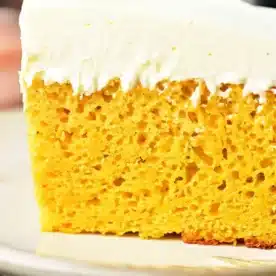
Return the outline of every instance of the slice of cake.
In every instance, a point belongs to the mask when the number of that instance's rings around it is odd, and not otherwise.
[[[72,233],[113,233],[119,235],[134,231],[144,238],[160,238],[169,233],[181,234],[186,243],[214,244],[243,242],[249,247],[276,248],[276,86],[276,10],[254,7],[237,0],[157,0],[25,0],[21,17],[23,53],[21,84],[24,95],[36,196],[40,209],[42,230]]]

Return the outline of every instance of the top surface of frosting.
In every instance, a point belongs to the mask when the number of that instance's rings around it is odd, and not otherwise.
[[[260,90],[265,89],[275,84],[276,76],[276,10],[251,6],[239,0],[100,0],[25,0],[20,19],[22,35],[23,58],[22,63],[22,77],[29,86],[38,72],[46,82],[71,82],[75,91],[83,91],[89,93],[101,88],[111,79],[115,77],[121,78],[123,88],[127,90],[131,86],[139,79],[144,86],[151,87],[164,78],[179,80],[190,78],[204,78],[211,88],[221,82],[247,83],[251,90]]]

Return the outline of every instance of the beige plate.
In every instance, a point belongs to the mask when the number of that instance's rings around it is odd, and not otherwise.
[[[206,271],[210,275],[242,275],[247,272],[251,275],[256,275],[261,271],[266,271],[266,276],[271,270],[271,275],[276,275],[276,250],[269,251],[228,246],[206,246],[186,245],[178,239],[172,240],[141,240],[135,237],[124,237],[88,235],[40,234],[38,222],[38,212],[33,196],[32,182],[27,151],[24,119],[20,110],[6,113],[0,113],[0,222],[0,271],[23,275],[166,275],[206,275]]]

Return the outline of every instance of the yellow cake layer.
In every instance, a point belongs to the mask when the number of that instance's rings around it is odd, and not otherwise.
[[[276,96],[267,91],[267,103],[260,107],[257,95],[242,96],[242,85],[221,85],[221,91],[232,91],[228,97],[211,96],[205,85],[201,85],[201,100],[195,107],[190,100],[198,81],[192,80],[181,82],[161,82],[151,91],[139,86],[125,93],[121,91],[119,80],[113,80],[103,90],[82,98],[73,94],[71,85],[67,84],[44,85],[43,81],[36,80],[26,93],[26,113],[28,121],[28,131],[37,198],[40,208],[42,230],[74,233],[87,232],[114,233],[120,235],[129,232],[137,232],[143,238],[159,238],[169,233],[182,233],[184,240],[188,242],[208,243],[223,242],[233,243],[242,238],[249,246],[270,247],[276,246],[276,179],[275,172],[276,150]]]

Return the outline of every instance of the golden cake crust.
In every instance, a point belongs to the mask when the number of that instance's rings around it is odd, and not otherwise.
[[[276,242],[264,241],[259,240],[256,238],[251,238],[239,239],[231,241],[227,240],[223,241],[219,241],[214,239],[207,239],[200,237],[199,237],[195,234],[186,234],[182,233],[182,240],[186,243],[190,244],[211,245],[217,245],[230,244],[232,245],[243,244],[247,247],[251,248],[268,249],[276,249]]]
[[[276,243],[272,241],[273,242],[267,241],[261,241],[256,238],[246,238],[248,239],[244,239],[244,243],[247,247],[252,248],[269,249],[276,249]]]

